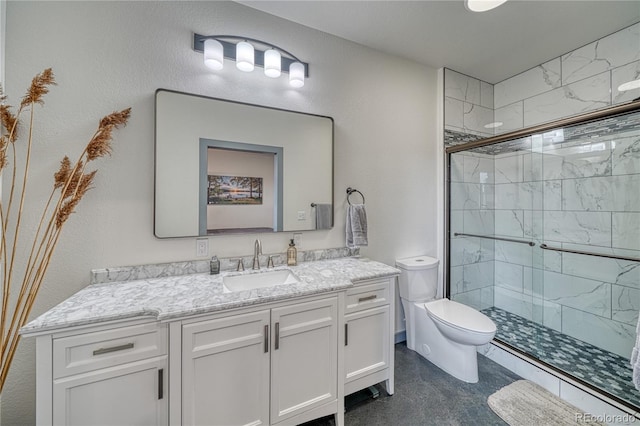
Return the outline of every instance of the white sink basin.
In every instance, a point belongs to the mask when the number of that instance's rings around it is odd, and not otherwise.
[[[224,276],[223,279],[224,292],[234,292],[282,285],[300,283],[298,277],[289,270],[284,269],[282,270],[277,270],[237,275]]]

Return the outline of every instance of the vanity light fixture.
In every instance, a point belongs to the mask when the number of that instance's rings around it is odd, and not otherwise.
[[[193,49],[204,54],[204,63],[208,68],[218,71],[224,68],[224,58],[235,61],[238,69],[245,72],[252,72],[255,66],[263,67],[266,76],[272,78],[279,78],[283,72],[289,74],[289,81],[291,86],[297,88],[303,87],[309,75],[309,65],[299,60],[296,56],[277,46],[260,40],[240,36],[226,35],[206,35],[194,34]]]
[[[473,12],[483,12],[491,10],[501,5],[508,0],[465,0],[465,7],[469,10]]]

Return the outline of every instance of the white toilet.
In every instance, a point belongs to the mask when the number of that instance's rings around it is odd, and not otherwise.
[[[465,382],[474,383],[478,382],[477,353],[476,347],[488,343],[496,334],[496,325],[489,317],[470,307],[448,299],[436,299],[438,270],[438,260],[427,256],[419,256],[396,260],[396,265],[401,271],[399,279],[399,291],[405,314],[407,342],[407,347],[415,351],[451,375]]]

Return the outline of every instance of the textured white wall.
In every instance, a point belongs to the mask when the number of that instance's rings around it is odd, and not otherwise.
[[[163,88],[330,116],[335,119],[335,183],[337,215],[334,230],[303,233],[302,249],[311,249],[344,246],[345,187],[352,186],[365,193],[370,228],[369,247],[362,249],[363,255],[392,265],[395,258],[419,254],[436,255],[436,167],[437,163],[436,100],[436,70],[385,55],[359,45],[230,2],[11,2],[7,2],[6,89],[15,105],[33,76],[48,66],[53,68],[60,86],[53,88],[43,108],[37,107],[37,129],[32,182],[45,182],[31,190],[35,199],[43,197],[63,154],[77,155],[104,114],[130,106],[134,109],[128,127],[117,133],[113,156],[101,162],[94,190],[89,193],[67,225],[34,311],[36,316],[87,285],[91,268],[193,259],[195,255],[195,238],[159,240],[153,236],[154,91]],[[240,34],[278,44],[311,64],[311,76],[302,90],[288,89],[285,79],[267,80],[261,72],[242,73],[229,66],[216,75],[208,72],[202,64],[202,56],[191,49],[192,32],[207,34]],[[23,340],[8,383],[2,398],[2,425],[34,424],[35,386],[34,341]],[[256,235],[211,237],[210,251],[221,256],[233,256],[250,253]],[[260,235],[266,252],[285,251],[290,234]],[[26,218],[33,224],[35,214]]]

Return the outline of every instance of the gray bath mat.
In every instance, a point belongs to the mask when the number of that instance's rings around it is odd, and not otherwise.
[[[582,411],[562,400],[537,384],[526,380],[520,380],[502,388],[488,397],[488,405],[502,419],[511,426],[546,425],[544,426],[579,424],[604,425],[591,416],[587,415]]]

